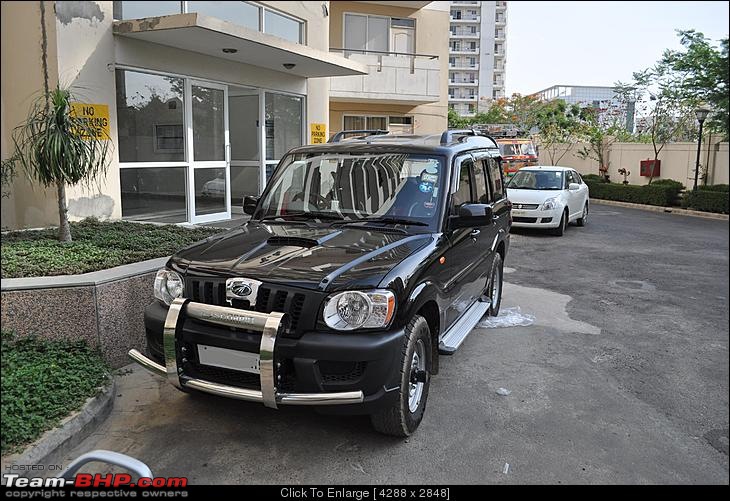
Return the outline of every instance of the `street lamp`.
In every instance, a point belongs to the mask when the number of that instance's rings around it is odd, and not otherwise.
[[[699,105],[694,111],[697,119],[699,123],[699,131],[698,144],[695,169],[693,191],[697,190],[698,179],[698,175],[700,167],[700,159],[702,136],[703,124],[711,110],[703,105]]]

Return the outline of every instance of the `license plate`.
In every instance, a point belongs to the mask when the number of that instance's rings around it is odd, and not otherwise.
[[[200,363],[204,365],[212,366],[257,374],[261,373],[259,364],[260,360],[259,354],[204,345],[198,345],[198,354]]]
[[[516,210],[512,210],[512,215],[515,216],[524,216],[526,213],[524,211]]]

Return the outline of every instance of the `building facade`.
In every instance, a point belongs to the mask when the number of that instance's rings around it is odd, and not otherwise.
[[[550,101],[560,99],[569,104],[577,104],[582,107],[590,106],[598,111],[598,120],[604,123],[622,124],[628,132],[633,132],[635,127],[635,102],[624,103],[617,95],[613,87],[597,86],[565,85],[555,85],[537,92],[532,95],[544,101]]]
[[[67,187],[66,193],[70,219],[89,217],[175,223],[200,223],[240,217],[242,197],[259,194],[279,160],[292,147],[321,141],[342,128],[386,127],[398,132],[410,124],[412,132],[435,133],[446,128],[448,2],[344,2],[308,1],[159,2],[113,1],[100,2],[46,1],[44,7],[49,86],[70,86],[85,110],[107,116],[107,131],[112,153],[106,175],[91,187]],[[2,2],[2,159],[12,154],[12,130],[26,118],[31,103],[43,88],[40,2]],[[2,205],[2,228],[35,228],[58,224],[56,190],[43,188],[18,175]],[[387,37],[384,54],[364,53],[371,41],[367,34]],[[426,32],[444,32],[443,55],[425,40]],[[361,27],[373,15],[374,25],[368,29],[363,50]],[[370,121],[369,117],[387,116],[386,122]],[[415,56],[420,49],[435,57]],[[390,52],[404,53],[396,61]]]
[[[450,1],[449,75],[449,106],[463,116],[472,116],[478,111],[487,109],[492,100],[505,97],[507,9],[507,1]]]

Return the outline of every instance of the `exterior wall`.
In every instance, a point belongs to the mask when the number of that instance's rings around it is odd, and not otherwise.
[[[357,2],[336,1],[330,3],[330,11],[329,46],[333,48],[341,48],[343,44],[343,32],[344,12],[362,13],[398,17],[410,17],[416,19],[415,48],[416,53],[439,55],[440,75],[439,102],[415,106],[405,105],[344,102],[330,102],[329,120],[330,124],[330,135],[342,130],[342,114],[363,115],[367,114],[378,115],[409,115],[414,117],[414,133],[423,134],[440,132],[447,128],[448,64],[448,27],[449,23],[448,2],[434,2],[422,9],[415,9]]]
[[[617,172],[619,168],[626,168],[631,173],[628,178],[629,184],[647,184],[649,178],[640,176],[640,161],[654,158],[652,144],[638,143],[624,143],[616,142],[608,148],[609,175],[612,182],[621,182],[625,178]],[[686,187],[691,187],[694,180],[694,171],[697,149],[697,143],[680,142],[667,144],[659,156],[661,163],[661,174],[653,179],[671,179],[682,182]],[[707,184],[729,184],[729,172],[728,142],[718,142],[719,138],[715,137],[710,141],[703,142],[700,164],[704,166],[709,165]],[[582,174],[599,174],[597,161],[579,158],[577,153],[584,145],[579,143],[566,148],[558,149],[554,156],[557,164],[574,168]],[[540,165],[550,165],[550,155],[541,147],[539,158]],[[700,178],[699,184],[704,184]]]
[[[115,67],[124,66],[196,77],[203,79],[297,94],[305,96],[304,141],[309,142],[308,123],[329,123],[329,78],[305,78],[250,65],[235,63],[219,58],[113,35],[113,2],[64,1],[60,2],[45,2],[48,34],[48,59],[50,86],[55,86],[57,81],[66,86],[72,86],[80,101],[108,105],[112,143],[109,166],[105,176],[91,187],[66,187],[70,220],[75,220],[90,216],[117,219],[121,217],[121,197],[116,107]],[[11,131],[26,117],[32,98],[42,90],[43,84],[40,61],[40,10],[37,2],[2,2],[2,130],[0,135],[3,159],[12,153]],[[9,190],[13,195],[2,200],[2,228],[24,228],[43,227],[58,224],[56,190],[31,185],[21,173]],[[329,6],[329,2],[300,2],[266,1],[261,3],[290,14],[306,21],[306,45],[322,51],[329,51],[329,17],[325,16],[322,5]]]
[[[43,76],[41,64],[41,39],[40,8],[38,2],[9,2],[3,1],[1,5],[1,19],[2,43],[0,47],[2,63],[1,85],[2,89],[2,113],[0,129],[1,156],[4,160],[12,154],[12,130],[26,118],[30,105],[43,89]],[[13,184],[10,188],[11,196],[2,200],[1,227],[43,227],[59,223],[55,188],[45,189],[29,182],[23,172],[18,172]],[[57,82],[57,49],[54,16],[54,2],[44,2],[48,43],[48,59],[49,88],[53,88]]]

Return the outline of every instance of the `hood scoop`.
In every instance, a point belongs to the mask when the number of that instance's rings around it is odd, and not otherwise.
[[[303,237],[283,236],[272,236],[267,240],[267,244],[273,246],[291,246],[296,247],[311,248],[316,246],[321,243],[317,240]]]

